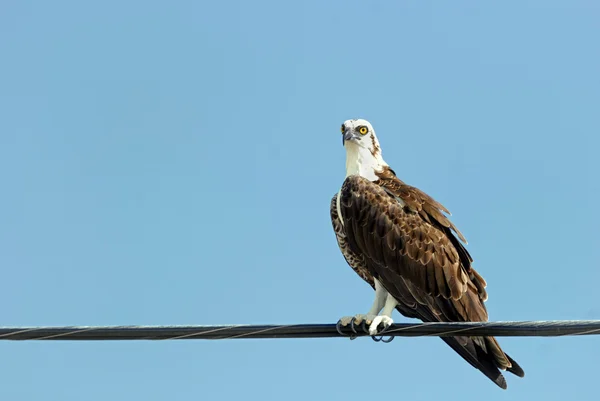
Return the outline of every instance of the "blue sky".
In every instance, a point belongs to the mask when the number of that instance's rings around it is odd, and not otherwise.
[[[350,118],[367,118],[375,125],[386,159],[403,180],[428,192],[453,212],[453,220],[468,239],[475,265],[489,283],[488,309],[493,320],[600,319],[598,214],[600,101],[599,5],[594,1],[416,2],[352,1],[86,2],[5,1],[0,16],[0,264],[3,269],[0,325],[52,325],[333,323],[341,316],[367,311],[373,293],[346,265],[337,248],[328,217],[329,200],[343,182],[345,156],[339,133],[340,122]],[[436,338],[399,339],[390,344],[338,339],[150,342],[0,342],[0,398],[13,400],[200,399],[319,399],[346,400],[383,399],[516,400],[596,400],[600,338],[501,338],[501,344],[526,369],[526,378],[507,377],[510,390],[502,392]]]

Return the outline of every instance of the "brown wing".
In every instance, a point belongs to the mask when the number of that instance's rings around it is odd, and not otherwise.
[[[487,293],[485,289],[487,285],[485,281],[472,267],[473,259],[462,243],[467,242],[463,235],[444,213],[449,214],[451,213],[441,204],[422,191],[417,188],[407,185],[396,176],[392,169],[387,168],[376,175],[380,178],[375,184],[379,185],[391,196],[406,206],[405,209],[408,213],[418,214],[424,223],[429,223],[430,226],[438,229],[445,236],[445,241],[449,241],[454,248],[465,272],[467,273],[472,284],[476,286],[480,298],[483,302],[487,300]],[[460,241],[452,234],[452,230],[457,235]]]
[[[406,316],[419,318],[424,321],[487,321],[488,317],[484,302],[487,297],[484,280],[471,266],[472,260],[467,251],[451,232],[455,231],[460,238],[465,239],[443,213],[447,211],[443,206],[419,190],[402,183],[390,170],[380,174],[380,180],[375,183],[358,176],[347,177],[342,187],[340,203],[347,245],[352,252],[363,257],[365,267],[399,302],[397,309]],[[524,372],[501,350],[494,337],[453,337],[454,341],[444,339],[455,351],[502,387],[506,386],[505,380],[497,369],[508,369],[519,376]]]

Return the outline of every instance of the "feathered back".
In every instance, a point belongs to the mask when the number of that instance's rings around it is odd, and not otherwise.
[[[373,278],[377,279],[398,302],[397,309],[406,316],[428,321],[450,322],[455,321],[488,321],[488,315],[484,302],[487,298],[485,281],[472,266],[473,260],[461,241],[466,242],[463,236],[445,214],[450,214],[446,208],[423,192],[402,182],[389,167],[375,173],[379,179],[374,182],[359,176],[347,176],[338,197],[332,200],[332,220],[338,241],[346,259],[359,275],[372,285]],[[471,364],[480,370],[501,387],[506,388],[506,383],[498,369],[508,370],[518,375],[524,374],[521,368],[503,352],[494,337],[456,337],[443,339]],[[338,201],[342,224],[336,225],[338,214],[334,207]]]

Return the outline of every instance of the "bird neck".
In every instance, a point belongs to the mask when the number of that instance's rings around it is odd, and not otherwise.
[[[375,173],[382,171],[384,167],[388,166],[381,156],[381,151],[372,152],[370,149],[363,147],[351,142],[347,142],[345,145],[346,149],[346,177],[353,175],[358,175],[373,181],[380,179]]]

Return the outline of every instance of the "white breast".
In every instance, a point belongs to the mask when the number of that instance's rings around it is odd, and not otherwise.
[[[353,175],[358,175],[370,180],[371,181],[375,181],[379,179],[375,174],[375,171],[381,171],[383,167],[387,165],[380,155],[374,156],[372,155],[370,150],[364,147],[358,146],[356,143],[350,142],[345,143],[346,151],[346,177]]]

